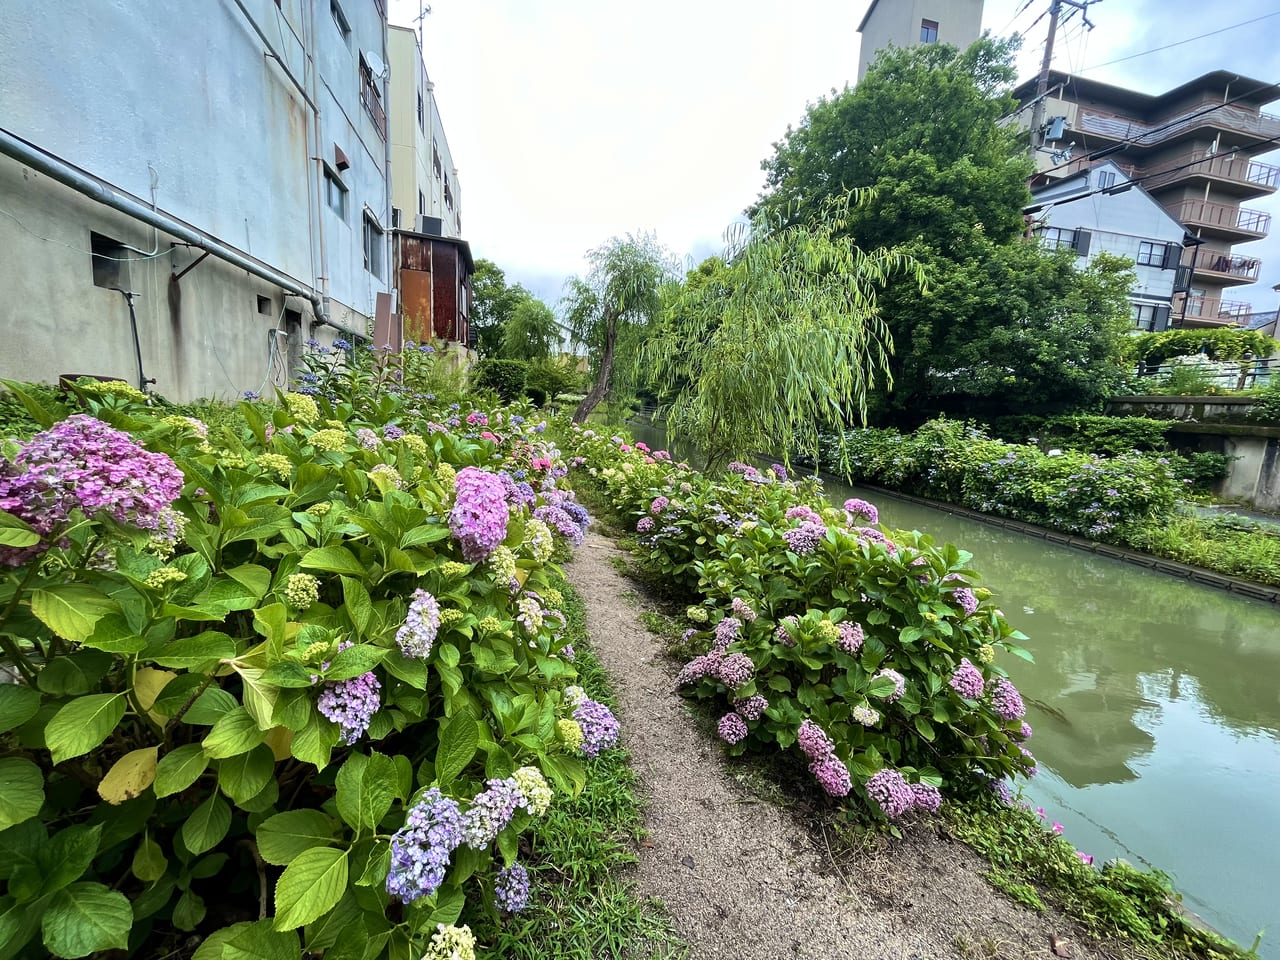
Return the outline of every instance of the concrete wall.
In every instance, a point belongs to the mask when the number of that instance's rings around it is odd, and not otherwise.
[[[196,8],[163,0],[20,0],[6,5],[0,37],[0,126],[312,288],[329,294],[331,319],[362,331],[373,313],[376,293],[389,288],[389,252],[385,254],[382,280],[365,271],[361,216],[366,207],[389,232],[385,145],[360,101],[358,52],[370,49],[385,61],[383,21],[372,0],[343,0],[351,37],[345,42],[325,0],[243,0],[248,16],[231,0],[210,0]],[[125,277],[135,294],[144,368],[160,392],[175,399],[234,395],[270,380],[268,330],[285,328],[283,292],[209,256],[175,285],[169,279],[196,259],[186,247],[169,248],[170,239],[4,158],[0,160],[0,291],[0,328],[6,333],[0,375],[47,380],[68,371],[138,378],[126,306],[121,294],[94,285],[90,233],[97,232],[131,247]],[[323,202],[320,160],[333,164],[335,144],[347,155],[348,216],[343,220]],[[292,318],[310,319],[309,303],[291,297]],[[319,159],[316,155],[315,114],[305,101],[308,95],[319,108]],[[285,332],[302,339],[312,334],[305,324]],[[269,56],[255,23],[280,61]],[[158,256],[144,257],[159,242]]]
[[[1143,416],[1155,419],[1201,422],[1216,420],[1240,420],[1246,417],[1256,402],[1252,398],[1221,396],[1189,397],[1156,395],[1115,398],[1107,402],[1106,413],[1111,416]]]
[[[873,8],[861,32],[858,79],[862,79],[879,51],[891,45],[902,48],[920,45],[921,20],[927,19],[938,23],[938,41],[964,49],[980,38],[983,0],[874,0]]]

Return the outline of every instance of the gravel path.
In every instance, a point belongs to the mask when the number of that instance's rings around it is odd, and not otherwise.
[[[981,877],[983,862],[971,851],[923,826],[880,851],[834,865],[825,848],[825,841],[791,812],[752,794],[731,776],[735,765],[691,718],[692,708],[674,690],[675,667],[662,653],[660,641],[641,626],[637,609],[623,598],[637,589],[610,561],[623,555],[609,539],[591,533],[567,572],[584,601],[592,644],[616,686],[624,740],[646,792],[649,839],[639,852],[638,892],[661,899],[697,960],[777,960],[781,958],[855,958],[859,960],[1012,960],[1069,956],[1077,960],[1112,960],[1125,954],[1100,950],[1061,916],[1033,913],[1000,896]],[[1050,935],[1067,942],[1052,952]]]

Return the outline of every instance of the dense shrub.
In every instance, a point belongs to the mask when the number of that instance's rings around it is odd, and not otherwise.
[[[1280,532],[1273,526],[1243,522],[1239,519],[1210,518],[1179,516],[1157,522],[1153,521],[1139,526],[1130,533],[1129,543],[1136,548],[1171,559],[1274,586],[1280,586]]]
[[[1169,423],[1142,417],[1116,417],[1096,415],[1068,415],[1050,418],[1041,425],[1039,434],[1035,434],[1042,447],[1061,447],[1113,457],[1136,451],[1151,452],[1167,450],[1166,433]]]
[[[1024,655],[1017,634],[974,581],[968,554],[919,534],[900,534],[891,540],[875,523],[875,508],[851,500],[844,512],[827,507],[814,482],[796,483],[737,464],[724,477],[712,479],[641,445],[575,427],[568,442],[573,463],[597,478],[617,513],[633,523],[652,567],[665,581],[701,599],[687,612],[692,625],[685,642],[703,651],[686,665],[679,680],[693,695],[716,704],[719,732],[730,751],[796,749],[826,793],[854,798],[855,809],[896,819],[915,809],[936,809],[942,795],[972,792],[1034,770],[1034,761],[1022,745],[1031,730],[1022,722],[1022,701],[994,659],[997,649]]]
[[[1140,334],[1125,339],[1125,356],[1136,362],[1144,362],[1149,366],[1161,365],[1171,358],[1202,354],[1211,360],[1240,360],[1248,356],[1259,358],[1270,356],[1280,348],[1280,343],[1261,332],[1236,328],[1219,328],[1215,329],[1182,329]]]
[[[317,354],[304,393],[285,394],[277,407],[247,401],[220,427],[140,403],[137,391],[100,386],[78,393],[80,412],[61,421],[18,384],[8,385],[46,430],[28,444],[5,443],[0,464],[0,640],[8,683],[0,684],[0,874],[8,883],[0,908],[0,955],[79,957],[116,948],[140,956],[225,957],[434,958],[471,937],[458,920],[518,907],[526,892],[517,858],[520,836],[553,796],[581,789],[591,757],[617,736],[612,718],[578,689],[552,574],[551,551],[580,540],[588,517],[566,488],[560,453],[520,411],[471,409],[413,388],[436,381],[430,355]]]
[[[524,397],[528,366],[526,362],[518,360],[485,359],[477,363],[474,374],[474,382],[477,388],[494,390],[503,401],[510,402]]]
[[[0,388],[0,440],[9,439],[27,439],[40,430],[41,426],[32,416],[20,398],[10,391]],[[27,384],[26,389],[29,395],[46,406],[53,407],[58,403],[59,391],[54,387],[42,384]]]
[[[554,397],[560,394],[572,392],[581,387],[584,381],[584,374],[577,370],[576,359],[558,358],[545,358],[529,363],[526,385],[528,389],[538,389],[544,392],[547,397]]]
[[[1280,424],[1280,383],[1276,383],[1258,391],[1254,396],[1254,405],[1248,410],[1248,419],[1255,422],[1274,425]]]
[[[526,387],[525,395],[533,405],[540,408],[545,405],[547,398],[547,394],[545,390],[537,387]]]

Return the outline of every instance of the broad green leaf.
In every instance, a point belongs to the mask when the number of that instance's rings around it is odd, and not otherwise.
[[[225,634],[217,631],[206,631],[192,637],[174,640],[148,658],[161,666],[179,669],[194,670],[206,665],[210,666],[220,660],[234,658],[237,654],[235,641]]]
[[[283,812],[269,818],[259,826],[256,834],[259,851],[265,862],[276,865],[287,865],[298,855],[311,848],[330,845],[334,841],[336,824],[330,817],[318,810],[305,808]]]
[[[305,725],[295,733],[290,748],[294,757],[305,762],[311,763],[321,770],[328,765],[333,747],[339,742],[339,734],[337,726],[321,717],[318,712],[312,711]]]
[[[99,951],[125,949],[128,945],[128,935],[133,923],[133,917],[129,902],[123,894],[109,889],[101,883],[75,883],[57,893],[50,902],[42,918],[42,932],[45,946],[54,956],[64,958],[80,958]]]
[[[338,812],[351,829],[375,828],[390,809],[394,798],[398,776],[395,763],[389,757],[375,752],[369,757],[354,752],[348,756],[336,778]]]
[[[21,950],[34,936],[39,927],[41,917],[26,904],[17,902],[11,897],[0,898],[0,957],[7,959],[20,955]]]
[[[49,661],[41,670],[38,676],[38,686],[44,692],[54,696],[79,696],[90,692],[106,674],[114,663],[110,654],[95,649],[86,649],[73,654],[57,657]]]
[[[119,606],[107,596],[85,584],[57,584],[34,590],[31,597],[31,610],[43,623],[60,636],[78,642],[86,640],[91,636],[98,621],[108,614],[119,612]]]
[[[185,931],[194,930],[204,918],[206,911],[205,903],[201,897],[188,888],[182,895],[174,906],[172,914],[172,922],[177,929]]]
[[[0,830],[4,830],[37,815],[44,802],[44,785],[43,774],[35,764],[23,758],[0,758]]]
[[[36,714],[40,707],[41,699],[39,692],[31,688],[15,684],[0,684],[0,734],[24,724]]]
[[[40,542],[40,535],[36,532],[24,521],[10,513],[0,510],[0,546],[20,548],[29,547]]]
[[[10,392],[18,398],[33,420],[43,428],[48,428],[66,417],[70,412],[63,404],[54,404],[52,411],[39,402],[23,383],[6,379],[0,379],[0,383]]]
[[[65,705],[49,722],[45,730],[45,741],[55,764],[83,755],[101,744],[119,723],[126,709],[126,697],[122,694],[99,694],[77,698]]]
[[[459,917],[465,904],[465,895],[459,887],[449,886],[440,890],[437,896],[435,907],[427,921],[426,928],[431,930],[438,924],[450,925],[455,923]]]
[[[259,599],[265,596],[270,588],[272,576],[271,570],[264,566],[248,563],[225,571],[226,575],[247,588]]]
[[[105,616],[98,621],[94,628],[93,634],[83,642],[85,646],[111,653],[124,654],[136,653],[145,650],[148,644],[146,639],[133,629],[124,615],[120,613],[113,613]]]
[[[262,679],[264,671],[258,668],[235,665],[235,669],[241,679],[243,686],[244,707],[253,718],[260,730],[267,731],[276,725],[273,719],[275,703],[280,692]]]
[[[226,579],[217,579],[194,601],[198,608],[221,612],[225,614],[235,611],[253,609],[261,596],[251,588],[234,580]]]
[[[348,548],[337,546],[331,546],[311,550],[303,556],[300,565],[305,569],[312,569],[336,573],[361,579],[369,572]]]
[[[282,660],[271,665],[261,674],[261,682],[265,685],[275,686],[287,689],[299,689],[314,686],[313,677],[317,676],[315,667],[308,667],[299,662],[291,660]]]
[[[276,931],[272,929],[272,921],[267,919],[254,922],[242,922],[214,932],[205,940],[192,956],[192,960],[297,960],[302,955],[297,931]]]
[[[218,761],[219,788],[236,804],[248,801],[259,793],[271,778],[275,767],[275,761],[271,748],[264,744],[259,744],[248,752]]]
[[[224,838],[231,824],[231,810],[225,801],[215,793],[193,811],[180,830],[180,834],[183,844],[190,853],[198,855],[212,848]]]
[[[869,695],[883,699],[893,694],[896,688],[895,681],[889,677],[880,677],[873,680],[868,689]]]
[[[47,829],[39,819],[29,818],[16,826],[0,831],[0,879],[8,879],[16,869],[23,867],[37,867],[39,851],[48,843]]]
[[[245,753],[261,743],[265,737],[265,733],[245,708],[241,706],[233,709],[222,716],[214,725],[203,741],[203,748],[206,755],[211,758],[218,759],[230,757]]]
[[[217,686],[210,686],[201,693],[182,718],[182,722],[197,725],[212,725],[223,716],[239,705],[233,696]]]
[[[281,603],[274,603],[254,610],[254,630],[268,641],[271,651],[269,660],[277,657],[283,652],[288,625],[288,609]]]
[[[914,718],[914,725],[921,737],[927,741],[933,741],[935,738],[935,733],[932,726],[926,718],[922,715],[916,715]]]
[[[466,767],[474,755],[478,746],[479,738],[475,719],[465,711],[441,722],[435,766],[437,780],[442,785],[447,785],[457,778]]]
[[[74,825],[57,832],[41,851],[38,858],[41,869],[41,893],[46,894],[59,890],[80,879],[99,851],[102,828],[101,823],[92,826]]]
[[[153,746],[132,751],[117,760],[98,785],[98,794],[110,804],[116,805],[138,796],[152,785],[156,775],[158,747]]]
[[[146,883],[151,883],[159,879],[166,871],[168,862],[160,845],[148,836],[144,837],[136,850],[131,865],[131,870],[135,877]]]
[[[296,856],[277,881],[275,893],[275,916],[273,925],[276,930],[287,930],[304,926],[333,908],[347,888],[348,878],[347,851],[327,847],[314,847]]]
[[[324,680],[331,681],[350,679],[365,674],[378,664],[389,651],[384,648],[379,648],[363,644],[356,644],[340,651],[333,657],[329,669],[324,672]]]
[[[358,634],[363,635],[368,631],[373,615],[373,605],[368,591],[359,580],[343,576],[342,580],[344,608],[356,628]]]

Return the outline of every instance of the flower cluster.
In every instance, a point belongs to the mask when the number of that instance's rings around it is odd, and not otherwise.
[[[718,622],[714,629],[714,647],[722,650],[726,648],[739,637],[743,622],[735,617],[725,617]]]
[[[847,795],[852,788],[851,778],[847,767],[835,754],[835,745],[829,735],[818,725],[807,718],[801,724],[797,734],[797,741],[802,751],[811,761],[809,768],[811,772],[828,795],[840,797]]]
[[[691,606],[686,609],[686,616],[691,620],[697,623],[704,623],[708,622],[709,614],[706,608],[698,606]]]
[[[757,613],[746,601],[738,597],[734,597],[731,606],[732,614],[745,624],[754,622],[757,618]]]
[[[456,802],[443,796],[440,790],[431,787],[409,811],[404,826],[392,836],[390,868],[386,881],[387,893],[407,904],[434,893],[443,882],[452,852],[463,842],[463,817]]]
[[[498,871],[495,880],[495,907],[501,911],[509,913],[519,912],[529,904],[529,876],[526,868],[518,863],[514,863]]]
[[[441,613],[439,603],[433,595],[422,589],[416,589],[412,597],[404,622],[397,631],[395,639],[403,654],[408,658],[425,659],[429,656],[440,626]]]
[[[964,587],[953,590],[953,597],[961,608],[965,616],[970,616],[976,612],[979,604],[978,600],[973,590]]]
[[[775,631],[775,641],[789,647],[794,647],[796,642],[793,634],[798,626],[798,620],[793,616],[787,616],[780,621]]]
[[[187,574],[179,569],[169,566],[161,566],[147,574],[144,580],[145,585],[154,590],[163,591],[171,584],[181,583],[187,579]]]
[[[518,589],[518,583],[516,579],[517,563],[515,554],[507,546],[498,546],[489,557],[489,561],[493,569],[496,582],[512,592]]]
[[[318,421],[320,415],[318,405],[312,397],[297,393],[287,393],[284,398],[285,405],[288,412],[296,421],[306,424],[311,424]]]
[[[519,612],[516,619],[531,636],[543,627],[543,610],[535,597],[526,594],[518,600],[517,606]]]
[[[374,466],[367,474],[371,480],[377,481],[378,478],[382,478],[389,482],[391,486],[397,489],[404,489],[404,479],[396,468],[388,464],[381,463]]]
[[[797,505],[788,509],[785,513],[785,519],[792,520],[798,518],[808,522],[818,523],[820,524],[824,522],[820,514],[812,508],[806,505]]]
[[[501,480],[495,475],[474,467],[466,467],[456,473],[454,480],[455,503],[449,517],[450,530],[462,549],[463,558],[469,562],[476,562],[490,555],[505,538],[508,519],[508,509]]]
[[[730,745],[735,745],[747,737],[749,730],[743,719],[736,711],[723,715],[718,724],[718,731],[720,738]]]
[[[853,708],[851,714],[854,720],[863,725],[868,727],[876,725],[881,719],[880,713],[865,703],[857,705]]]
[[[916,804],[916,794],[911,785],[899,771],[888,768],[884,768],[873,775],[866,781],[865,788],[868,796],[878,804],[885,816],[891,819],[898,819],[913,809]]]
[[[285,596],[286,600],[290,605],[299,610],[305,610],[318,601],[320,594],[320,587],[319,580],[313,575],[302,573],[290,574],[286,581]]]
[[[829,736],[820,726],[809,719],[805,719],[801,724],[797,733],[797,741],[803,753],[812,760],[818,760],[830,755],[834,752],[834,743]]]
[[[594,757],[604,750],[613,747],[617,742],[619,731],[619,724],[609,708],[598,702],[590,699],[584,699],[576,707],[573,713],[573,718],[580,728],[582,737],[581,751],[589,757]]]
[[[865,500],[858,498],[850,498],[843,503],[844,510],[848,514],[851,524],[860,521],[867,524],[877,524],[879,519],[878,509],[872,504]]]
[[[317,709],[326,718],[340,727],[342,742],[350,746],[366,731],[374,715],[379,710],[381,685],[374,673],[371,671],[354,678],[326,683],[317,703]],[[347,643],[340,646],[340,650],[351,645]]]
[[[966,658],[962,658],[960,664],[955,671],[949,681],[951,688],[962,697],[969,700],[976,700],[980,698],[984,690],[985,684],[981,671]]]
[[[744,719],[754,721],[760,718],[769,705],[768,700],[762,695],[757,694],[747,697],[733,700],[735,712]]]
[[[420,960],[476,960],[475,945],[475,938],[468,925],[457,926],[440,923],[433,935],[427,951]]]
[[[524,799],[520,806],[533,816],[542,816],[548,810],[553,798],[553,791],[538,767],[526,766],[518,769],[511,775]]]
[[[668,498],[664,496],[658,496],[651,503],[649,509],[650,514],[655,516],[659,515],[666,510],[669,504]]]
[[[360,427],[355,432],[357,441],[361,447],[367,450],[375,450],[378,448],[380,441],[377,435],[372,429],[365,427]]]
[[[551,559],[554,549],[553,537],[550,530],[543,521],[535,517],[529,520],[526,526],[524,544],[528,548],[533,559],[539,563],[544,563]]]
[[[864,632],[862,624],[847,622],[839,623],[839,638],[836,643],[840,649],[851,656],[857,655],[864,643]]]
[[[813,553],[825,538],[828,531],[824,523],[807,519],[797,527],[784,531],[783,535],[790,550],[799,556],[805,556]]]
[[[569,719],[559,719],[556,724],[556,732],[559,739],[569,750],[573,751],[581,749],[584,743],[584,732],[581,726],[577,721]]]
[[[463,817],[462,827],[463,841],[473,849],[484,849],[495,840],[500,832],[509,824],[517,809],[525,805],[527,801],[514,778],[488,779],[486,789],[475,797]]]
[[[559,533],[570,543],[576,547],[581,545],[585,537],[585,526],[581,524],[562,506],[547,504],[534,509],[534,516],[552,529]]]
[[[993,709],[998,716],[1007,721],[1018,719],[1024,716],[1025,708],[1022,698],[1013,683],[1006,678],[999,678],[993,682],[990,693]]]
[[[316,431],[309,436],[309,441],[317,450],[326,451],[336,451],[344,448],[347,441],[347,435],[344,430],[335,428],[327,428]]]
[[[754,676],[755,666],[750,657],[742,653],[734,653],[723,657],[715,667],[715,675],[729,690],[734,690],[746,685]]]
[[[254,462],[265,471],[273,473],[281,479],[289,478],[293,465],[291,460],[286,455],[275,453],[264,453],[257,456]]]

